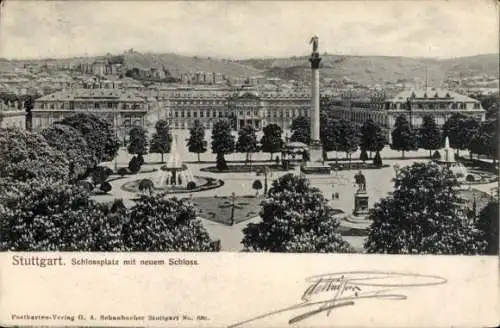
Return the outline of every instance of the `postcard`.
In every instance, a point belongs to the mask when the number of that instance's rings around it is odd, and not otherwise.
[[[447,327],[496,326],[500,323],[499,276],[498,119],[499,107],[499,6],[490,1],[399,1],[6,1],[0,3],[0,322],[1,326],[229,327]]]

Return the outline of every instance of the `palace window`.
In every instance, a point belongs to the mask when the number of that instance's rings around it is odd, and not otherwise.
[[[94,106],[95,109],[99,109],[100,108],[100,104],[99,103],[95,103]]]
[[[200,117],[203,118],[204,116],[204,112],[202,111],[200,111]]]
[[[194,112],[193,113],[193,117],[196,118],[197,118],[197,116],[198,112],[196,111]]]
[[[181,118],[184,118],[185,116],[185,115],[184,111],[181,111]]]
[[[177,118],[178,118],[178,113],[176,110],[174,113],[174,117]]]
[[[190,118],[191,117],[191,113],[189,110],[187,113],[187,117]]]
[[[108,102],[107,104],[107,108],[113,108],[113,103],[112,102]]]

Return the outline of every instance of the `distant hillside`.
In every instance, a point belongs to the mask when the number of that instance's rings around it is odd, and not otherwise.
[[[205,57],[191,57],[174,54],[166,54],[140,53],[134,52],[124,54],[124,63],[127,68],[149,69],[154,67],[159,68],[165,67],[172,75],[176,76],[181,73],[196,72],[196,71],[209,72],[218,72],[228,76],[236,77],[241,76],[250,76],[262,74],[260,70],[249,65],[245,65],[240,63],[224,60]]]
[[[339,81],[346,80],[351,81],[364,85],[383,84],[389,82],[406,82],[425,81],[427,66],[429,84],[439,84],[448,78],[460,78],[483,75],[499,76],[499,58],[498,53],[442,60],[438,59],[381,56],[362,56],[322,55],[321,68],[321,78],[329,78]],[[107,58],[124,64],[127,69],[136,68],[149,70],[151,68],[165,68],[175,77],[183,73],[192,73],[197,71],[210,72],[218,72],[230,77],[244,77],[262,75],[269,77],[277,77],[287,80],[302,80],[309,79],[310,67],[307,57],[275,58],[266,59],[228,60],[206,57],[193,57],[174,54],[161,54],[132,52],[128,51],[121,55],[78,58],[35,60],[11,61],[0,58],[0,71],[12,71],[14,66],[20,67],[25,63],[66,64],[71,63],[92,62],[97,59]]]
[[[498,76],[499,72],[499,59],[498,54],[489,54],[470,57],[443,60],[435,59],[380,56],[358,56],[326,55],[322,56],[321,67],[321,74],[322,78],[344,79],[351,80],[360,84],[372,84],[388,82],[399,82],[412,81],[416,79],[425,80],[427,65],[429,83],[439,83],[447,78],[475,76],[484,74]],[[289,79],[301,79],[307,74],[310,66],[307,57],[293,57],[291,58],[263,59],[252,59],[238,61],[242,64],[248,65],[265,71],[267,76]]]

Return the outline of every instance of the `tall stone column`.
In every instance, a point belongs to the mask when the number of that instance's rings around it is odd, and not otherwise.
[[[311,130],[311,146],[320,146],[320,106],[319,71],[319,64],[321,60],[319,53],[315,52],[310,56],[309,60],[311,64],[311,85],[312,83],[311,92],[312,90],[311,99],[311,112],[310,116]]]
[[[310,162],[313,163],[322,162],[323,158],[322,153],[322,148],[320,138],[320,97],[319,74],[319,64],[321,60],[318,52],[313,52],[309,60],[311,64],[311,96],[310,127],[311,139],[309,147],[310,157]]]

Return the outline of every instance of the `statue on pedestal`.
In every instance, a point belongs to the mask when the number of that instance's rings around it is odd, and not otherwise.
[[[364,175],[363,175],[361,171],[359,171],[355,176],[355,182],[357,186],[358,187],[357,192],[366,192],[366,179]]]

